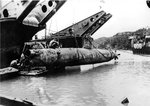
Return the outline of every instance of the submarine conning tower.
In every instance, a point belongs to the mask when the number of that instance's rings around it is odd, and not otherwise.
[[[34,35],[39,31],[45,28],[46,23],[57,11],[66,1],[67,0],[45,0],[41,2],[38,1],[40,0],[14,0],[3,6],[0,10],[0,40],[1,38],[0,47],[0,68],[8,66],[9,63],[14,59],[19,58],[19,56],[24,44],[24,42],[31,40]]]

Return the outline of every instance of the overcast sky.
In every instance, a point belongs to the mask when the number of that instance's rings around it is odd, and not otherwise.
[[[95,38],[97,38],[105,36],[112,36],[117,33],[119,32],[128,31],[134,31],[140,28],[145,28],[149,26],[150,28],[150,10],[147,6],[146,4],[146,0],[67,0],[67,1],[53,17],[49,20],[47,24],[49,30],[50,28],[51,32],[55,32],[60,30],[73,24],[81,20],[102,10],[107,11],[105,12],[110,13],[113,15],[111,19],[106,22],[93,36]],[[2,0],[4,1],[6,0]]]

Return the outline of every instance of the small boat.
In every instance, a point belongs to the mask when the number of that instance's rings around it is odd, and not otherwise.
[[[0,69],[0,78],[1,80],[7,78],[15,76],[17,76],[19,71],[18,69],[12,67],[8,67],[6,68]]]
[[[129,37],[129,38],[131,41],[131,47],[134,54],[150,54],[150,28],[146,30],[146,32],[141,35],[142,34],[136,34],[133,36]]]

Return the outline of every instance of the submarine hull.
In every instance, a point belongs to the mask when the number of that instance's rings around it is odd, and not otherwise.
[[[45,66],[49,69],[53,68],[54,67],[58,67],[73,66],[78,65],[93,64],[98,63],[107,62],[115,58],[116,56],[117,55],[113,52],[108,50],[97,49],[93,49],[77,48],[59,48],[57,49],[35,49],[30,50],[30,55],[24,59],[25,57],[21,57],[21,60],[25,59],[22,64],[23,64],[25,68],[26,66],[30,65],[30,67],[41,66]]]

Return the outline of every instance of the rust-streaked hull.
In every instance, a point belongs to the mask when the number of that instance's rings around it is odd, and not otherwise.
[[[60,67],[71,66],[80,65],[91,64],[107,62],[111,60],[116,58],[117,56],[117,54],[116,54],[110,50],[94,49],[76,48],[59,48],[57,49],[32,49],[30,50],[30,54],[26,56],[21,57],[22,63],[21,61],[22,66],[21,70],[23,70],[24,66],[26,68],[28,67],[30,71],[31,66],[32,67],[43,66],[47,67],[47,69],[51,69],[55,67]]]

